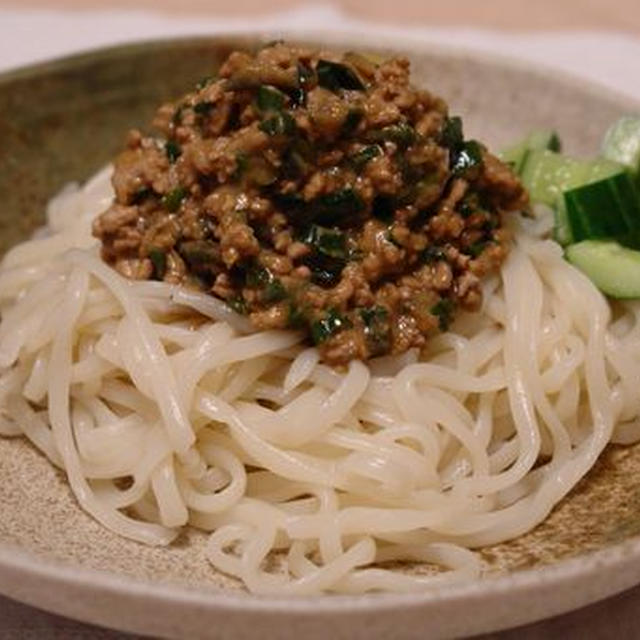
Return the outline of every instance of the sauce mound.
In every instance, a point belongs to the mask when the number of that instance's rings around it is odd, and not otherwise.
[[[311,51],[276,43],[253,53],[233,52],[223,64],[217,77],[206,79],[178,102],[160,107],[153,124],[161,136],[147,138],[137,131],[130,132],[126,150],[116,159],[113,180],[115,202],[94,222],[94,235],[102,241],[102,258],[128,278],[161,280],[199,288],[226,301],[237,312],[248,315],[255,329],[293,328],[305,331],[325,362],[335,365],[423,346],[429,335],[448,326],[459,308],[474,310],[481,304],[480,277],[499,268],[509,248],[502,215],[526,207],[527,194],[512,172],[476,140],[464,140],[460,118],[450,117],[444,100],[410,84],[408,60],[397,58],[378,63],[362,55]]]

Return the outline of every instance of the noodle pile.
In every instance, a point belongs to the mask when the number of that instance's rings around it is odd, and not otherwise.
[[[302,595],[322,592],[415,591],[480,576],[482,566],[470,549],[507,540],[533,529],[586,473],[609,442],[630,443],[640,438],[640,303],[629,302],[612,307],[586,278],[563,260],[560,246],[544,238],[549,229],[548,217],[514,220],[515,243],[499,276],[485,283],[483,311],[460,316],[449,332],[432,338],[425,361],[414,352],[364,363],[355,361],[342,373],[319,363],[316,350],[305,346],[299,333],[279,331],[250,333],[248,323],[211,296],[159,282],[128,282],[100,261],[90,222],[112,199],[108,168],[82,188],[69,188],[49,204],[47,230],[6,254],[0,269],[0,434],[26,437],[66,474],[79,504],[109,530],[150,545],[168,545],[186,524],[211,531],[206,553],[214,568],[240,579],[251,592]],[[379,565],[392,560],[427,562],[435,570],[411,575]],[[284,560],[274,569],[274,553]]]

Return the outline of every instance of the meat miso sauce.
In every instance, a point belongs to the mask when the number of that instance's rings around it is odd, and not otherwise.
[[[429,336],[448,327],[458,309],[473,310],[481,306],[481,277],[498,270],[508,251],[508,235],[503,224],[504,215],[527,207],[527,193],[513,173],[477,140],[464,140],[461,119],[450,115],[443,99],[411,85],[409,60],[398,57],[379,63],[357,53],[320,52],[274,43],[255,53],[233,52],[221,66],[218,76],[206,79],[178,101],[160,107],[152,124],[159,134],[151,138],[131,130],[125,150],[116,158],[113,179],[115,202],[94,222],[94,235],[102,241],[102,258],[127,278],[160,280],[208,291],[248,318],[257,330],[290,328],[304,331],[325,362],[333,366],[423,347]]]

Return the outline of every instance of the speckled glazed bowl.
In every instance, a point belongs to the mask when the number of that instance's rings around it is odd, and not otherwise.
[[[170,549],[148,548],[111,534],[79,509],[63,477],[25,441],[0,439],[0,593],[75,618],[115,628],[166,637],[197,638],[367,638],[376,637],[415,638],[467,635],[519,625],[586,605],[640,582],[640,447],[610,448],[592,471],[538,528],[521,538],[480,551],[488,573],[484,580],[419,595],[332,596],[297,599],[259,598],[246,594],[238,583],[215,572],[204,558],[205,534],[188,529]],[[121,146],[127,128],[147,124],[156,104],[167,97],[177,96],[215,68],[231,49],[254,46],[269,35],[155,42],[104,50],[13,72],[0,77],[0,251],[25,237],[42,219],[44,202],[68,181],[86,179]],[[621,114],[640,110],[639,105],[571,79],[477,55],[359,37],[337,39],[315,36],[311,39],[344,48],[405,52],[412,59],[414,80],[447,98],[453,111],[464,116],[466,133],[498,146],[536,127],[558,128],[568,150],[578,154],[594,151],[606,127]]]

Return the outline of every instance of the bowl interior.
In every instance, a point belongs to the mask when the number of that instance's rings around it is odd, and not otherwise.
[[[212,73],[233,48],[255,46],[259,40],[250,36],[213,39],[193,39],[142,44],[101,51],[13,72],[0,77],[0,193],[3,205],[0,211],[0,253],[26,236],[42,221],[45,202],[68,181],[84,181],[120,148],[129,127],[147,127],[156,106],[164,100],[179,96],[201,78]],[[13,545],[48,558],[158,582],[180,583],[196,589],[239,590],[240,584],[215,572],[204,558],[205,534],[188,529],[170,549],[148,548],[108,532],[81,511],[67,487],[63,474],[53,469],[43,457],[21,439],[0,439],[0,545]],[[638,107],[625,100],[552,74],[515,67],[502,61],[423,48],[409,50],[415,82],[446,98],[453,113],[464,116],[466,136],[480,138],[495,148],[536,128],[557,128],[568,151],[581,154],[595,151],[604,131],[615,118]],[[488,573],[541,566],[616,544],[640,533],[640,447],[610,447],[593,470],[539,527],[522,538],[481,550]],[[354,48],[354,40],[332,43],[341,48]],[[355,43],[359,48],[374,49],[369,42]]]

